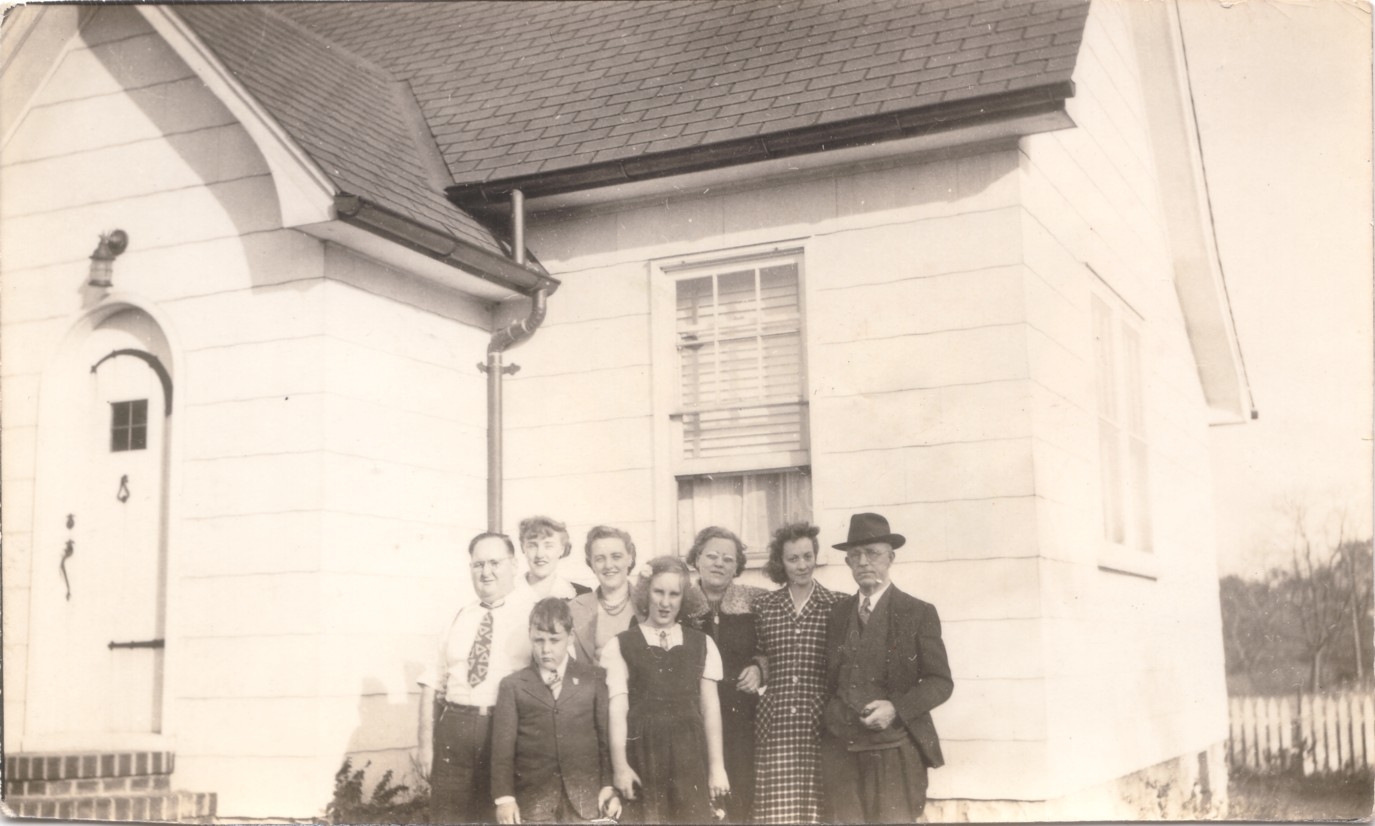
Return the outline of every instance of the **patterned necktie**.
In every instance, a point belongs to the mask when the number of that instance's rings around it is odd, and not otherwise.
[[[666,651],[670,648],[668,636],[668,632],[662,629],[659,633],[659,637],[661,648]]]
[[[484,605],[485,613],[479,624],[473,645],[468,656],[468,679],[469,685],[474,687],[484,681],[488,673],[493,637],[493,615],[491,609]]]
[[[872,612],[870,602],[870,597],[865,595],[858,610],[861,627],[865,626],[869,620]]]
[[[545,672],[544,679],[556,699],[560,695],[561,679],[556,671]]]

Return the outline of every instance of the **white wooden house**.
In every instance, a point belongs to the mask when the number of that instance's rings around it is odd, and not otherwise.
[[[0,378],[4,520],[4,745],[8,806],[22,813],[168,819],[206,813],[214,793],[221,817],[311,816],[321,812],[342,759],[409,772],[421,671],[441,622],[470,595],[462,549],[487,524],[492,482],[503,528],[536,511],[568,521],[576,547],[591,524],[614,523],[635,535],[641,555],[682,550],[695,528],[727,523],[758,552],[783,518],[811,518],[833,543],[854,511],[879,510],[909,539],[894,570],[898,586],[939,605],[957,688],[936,716],[949,765],[932,774],[930,819],[1066,819],[1216,812],[1225,799],[1226,710],[1207,441],[1209,425],[1246,419],[1250,404],[1215,250],[1174,6],[1165,3],[793,0],[783,3],[633,3],[39,6],[10,11],[0,36]],[[548,312],[502,382],[500,476],[488,473],[490,335],[535,304]],[[851,591],[845,565],[829,557],[824,581]],[[97,250],[100,236],[119,229],[128,248]],[[576,550],[563,571],[590,582]],[[96,795],[63,783],[96,778]]]

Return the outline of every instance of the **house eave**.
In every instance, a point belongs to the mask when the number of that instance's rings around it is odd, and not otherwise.
[[[335,197],[335,215],[340,222],[369,232],[428,258],[464,272],[503,289],[529,296],[542,289],[547,295],[557,290],[560,282],[544,273],[426,226],[394,211],[353,194],[342,194]]]
[[[490,180],[455,184],[445,190],[450,200],[461,208],[477,211],[499,211],[505,208],[512,190],[521,190],[528,199],[552,200],[558,196],[764,162],[847,150],[1013,122],[1047,124],[1042,128],[1059,128],[1072,125],[1064,114],[1065,100],[1074,94],[1073,82],[1065,81],[1008,92],[722,142],[618,160]]]
[[[300,229],[313,236],[325,239],[487,300],[498,300],[514,294],[529,295],[539,289],[554,290],[559,282],[542,273],[356,195],[344,193],[282,125],[258,101],[175,11],[166,7],[138,6],[138,11],[234,115],[261,151],[272,175],[284,227]],[[398,249],[388,250],[379,241],[392,243]],[[449,268],[448,272],[436,269],[435,262]]]
[[[1257,417],[1218,250],[1199,133],[1192,105],[1192,95],[1177,9],[1169,4],[1140,3],[1129,6],[1139,52],[1156,56],[1155,70],[1143,74],[1143,90],[1151,115],[1149,125],[1166,228],[1173,260],[1173,279],[1211,424],[1238,424]]]

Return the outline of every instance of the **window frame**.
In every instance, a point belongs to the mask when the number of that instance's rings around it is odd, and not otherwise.
[[[1153,498],[1151,494],[1151,440],[1147,421],[1149,417],[1146,317],[1097,276],[1089,295],[1090,335],[1092,349],[1093,409],[1098,476],[1098,568],[1152,579],[1159,578],[1159,565],[1155,542]],[[1105,317],[1110,338],[1106,345],[1100,342],[1100,306]],[[1112,429],[1112,454],[1105,455],[1105,420]],[[1108,461],[1115,465],[1115,479],[1109,479]],[[1106,401],[1116,416],[1106,416],[1103,409]],[[1109,376],[1104,377],[1104,346]],[[1116,508],[1116,531],[1112,530],[1114,504]]]
[[[689,549],[678,541],[679,481],[708,475],[737,476],[796,470],[814,478],[811,463],[811,433],[808,370],[810,348],[807,314],[806,246],[782,243],[704,252],[649,261],[649,273],[655,466],[654,506],[658,547],[671,548],[681,556]],[[677,347],[677,283],[690,278],[730,272],[733,266],[747,266],[756,270],[783,263],[796,267],[798,307],[798,408],[804,449],[740,456],[685,458],[680,368]],[[751,548],[749,567],[758,567],[760,549]]]
[[[147,450],[149,425],[148,412],[148,398],[109,402],[111,413],[109,432],[109,452],[117,453]],[[120,410],[127,411],[124,423],[120,423]]]

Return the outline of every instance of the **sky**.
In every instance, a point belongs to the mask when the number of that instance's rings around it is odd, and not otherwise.
[[[1306,506],[1312,531],[1334,534],[1344,512],[1349,534],[1371,535],[1372,314],[1371,17],[1369,4],[1335,0],[1284,3],[1279,0],[1178,0],[1222,266],[1259,419],[1244,425],[1211,429],[1220,572],[1251,576],[1288,561],[1292,538],[1292,502]]]

